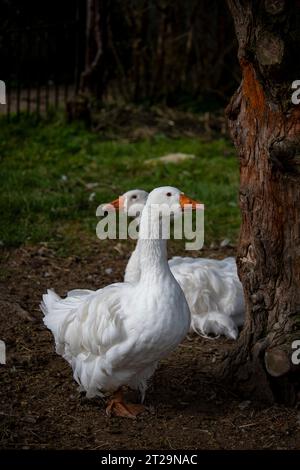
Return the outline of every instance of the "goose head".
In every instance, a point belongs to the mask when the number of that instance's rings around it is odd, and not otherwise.
[[[181,215],[182,211],[187,208],[194,210],[201,207],[203,205],[201,203],[189,197],[177,188],[169,186],[165,186],[163,187],[155,188],[149,195],[146,203],[146,207],[151,207],[151,210],[160,212],[161,217],[168,216],[172,213],[174,217]]]
[[[183,211],[188,207],[191,209],[195,209],[203,207],[200,203],[187,196],[177,188],[169,186],[165,186],[154,189],[149,195],[141,216],[139,236],[140,239],[156,239],[160,238],[164,239],[168,239],[170,235],[170,222],[182,216]]]
[[[130,190],[126,192],[113,201],[102,206],[103,210],[108,212],[111,210],[118,210],[116,211],[122,210],[126,213],[131,217],[138,217],[140,216],[147,199],[148,195],[146,191],[139,189],[133,189],[135,190]]]

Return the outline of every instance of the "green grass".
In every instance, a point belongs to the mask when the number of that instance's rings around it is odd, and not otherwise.
[[[171,139],[161,136],[148,140],[133,143],[121,141],[103,141],[100,134],[91,133],[79,124],[66,125],[62,118],[57,117],[47,121],[37,121],[32,118],[23,118],[19,121],[7,122],[4,118],[0,122],[1,129],[0,152],[0,212],[1,216],[0,239],[4,246],[17,246],[28,243],[47,242],[55,246],[67,245],[76,238],[76,233],[84,233],[89,237],[96,239],[95,228],[98,221],[94,213],[99,204],[109,200],[130,189],[141,188],[149,191],[157,186],[170,185],[178,187],[192,197],[197,198],[205,203],[205,243],[218,242],[226,237],[232,241],[236,240],[240,219],[237,204],[238,176],[238,164],[232,144],[224,139],[205,142],[200,139],[191,138]],[[175,164],[148,166],[143,164],[146,159],[161,156],[171,152],[179,152],[195,154],[197,159]],[[88,200],[92,191],[97,195],[92,201]],[[90,183],[99,183],[94,189],[89,187]]]

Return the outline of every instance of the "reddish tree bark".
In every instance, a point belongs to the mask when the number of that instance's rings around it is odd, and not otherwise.
[[[246,319],[243,331],[235,348],[222,365],[222,374],[247,396],[255,396],[268,401],[277,400],[292,403],[299,397],[300,367],[291,362],[293,340],[300,340],[300,106],[292,103],[292,82],[300,78],[299,62],[300,44],[300,2],[296,0],[227,0],[233,16],[239,45],[239,59],[242,72],[242,82],[227,109],[229,126],[240,159],[240,205],[242,220],[237,259],[239,275],[244,287],[246,303]]]

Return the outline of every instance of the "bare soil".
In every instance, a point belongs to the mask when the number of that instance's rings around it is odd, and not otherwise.
[[[60,257],[45,245],[8,250],[2,248],[0,288],[0,339],[5,340],[7,351],[7,364],[0,366],[0,447],[8,449],[167,449],[300,449],[300,415],[296,408],[289,408],[279,405],[269,406],[244,400],[232,392],[217,376],[217,366],[233,345],[233,341],[223,339],[211,340],[196,336],[188,337],[169,358],[161,362],[146,397],[147,412],[134,420],[119,418],[107,418],[104,412],[104,402],[100,399],[89,400],[79,393],[69,365],[55,353],[52,335],[44,326],[39,306],[42,294],[47,288],[52,287],[61,295],[73,288],[98,288],[112,282],[121,280],[132,245],[125,243],[102,242],[89,247],[88,252],[83,256]],[[201,255],[220,258],[234,254],[234,250],[228,248],[220,250],[204,250]]]

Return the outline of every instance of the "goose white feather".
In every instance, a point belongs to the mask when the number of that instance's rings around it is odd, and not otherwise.
[[[89,397],[115,391],[124,384],[134,389],[138,389],[144,398],[148,380],[154,372],[159,360],[169,354],[182,340],[188,332],[190,324],[190,311],[182,290],[172,274],[167,262],[166,241],[159,238],[159,220],[150,216],[150,228],[147,222],[151,203],[169,203],[165,196],[166,192],[172,191],[174,201],[180,198],[180,193],[177,188],[158,188],[150,193],[141,218],[140,227],[140,235],[137,246],[139,252],[140,266],[139,280],[134,283],[117,283],[95,291],[77,289],[69,292],[67,297],[63,299],[50,290],[44,295],[41,307],[44,314],[44,322],[54,335],[57,353],[63,356],[72,367],[74,378],[87,393]],[[149,231],[148,237],[144,237],[147,227]]]

